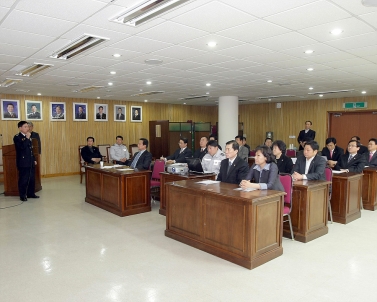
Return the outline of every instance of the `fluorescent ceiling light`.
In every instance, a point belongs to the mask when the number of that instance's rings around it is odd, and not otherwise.
[[[143,0],[128,9],[122,13],[110,19],[111,21],[135,27],[175,7],[180,5],[185,2],[190,0]]]
[[[72,92],[77,92],[82,93],[94,91],[100,89],[104,87],[105,86],[87,86],[89,87],[85,87],[79,90],[76,90]]]
[[[16,73],[16,75],[21,76],[30,77],[51,67],[55,65],[50,64],[36,63],[34,63],[34,64],[24,69],[18,73]]]
[[[22,81],[21,79],[15,79],[7,78],[2,82],[1,81],[0,86],[3,87],[8,87],[18,83]]]
[[[152,91],[148,92],[143,92],[136,94],[131,95],[132,97],[139,96],[151,95],[156,94],[164,93],[164,91]]]
[[[99,44],[104,42],[110,39],[106,38],[85,34],[84,35],[75,40],[67,45],[63,48],[53,53],[50,57],[53,58],[57,59],[66,60],[81,54],[85,51]]]

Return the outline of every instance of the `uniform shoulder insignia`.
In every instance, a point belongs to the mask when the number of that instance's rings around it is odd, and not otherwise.
[[[18,132],[15,136],[15,137],[19,135],[19,134]]]
[[[225,154],[224,153],[220,153],[220,155],[225,156]]]

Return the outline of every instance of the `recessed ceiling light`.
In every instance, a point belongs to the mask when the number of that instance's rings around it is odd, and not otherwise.
[[[209,42],[206,44],[210,47],[214,47],[218,44],[216,42],[212,41],[210,42]]]
[[[363,91],[360,93],[365,94],[366,94],[366,91]]]
[[[41,96],[41,93],[37,93],[38,96]]]
[[[314,88],[313,87],[309,87],[309,90],[313,90]]]
[[[271,83],[273,81],[271,80],[267,80],[268,83]]]
[[[207,88],[208,87],[211,86],[211,83],[206,83]]]
[[[97,97],[97,99],[100,99],[100,97]]]
[[[113,57],[118,58],[122,56],[119,54],[113,54]]]
[[[144,102],[148,102],[148,100],[144,100]]]
[[[186,105],[186,103],[182,103],[185,105]]]
[[[315,51],[311,50],[306,50],[305,53],[307,54],[311,54]]]
[[[147,85],[151,85],[153,83],[151,81],[147,81],[146,83]]]
[[[111,82],[109,82],[108,85],[111,86],[114,84]]]
[[[309,71],[313,71],[314,69],[315,68],[310,68],[312,67],[306,69]]]
[[[116,71],[110,71],[110,74],[115,75],[116,73]]]
[[[331,34],[336,35],[338,35],[342,33],[344,31],[342,29],[338,28],[334,29],[331,31]]]
[[[205,93],[208,95],[211,93],[207,92]]]
[[[271,99],[268,99],[268,101],[271,101]]]
[[[319,97],[323,97],[323,94],[320,94]]]

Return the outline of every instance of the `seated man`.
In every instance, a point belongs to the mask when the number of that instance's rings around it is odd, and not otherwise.
[[[244,148],[245,146],[248,150],[250,155],[250,152],[251,148],[246,142],[246,137],[243,137],[243,143],[242,141]]]
[[[200,158],[201,161],[202,159],[207,153],[208,152],[207,149],[208,138],[204,136],[205,137],[201,137],[199,144],[200,144],[200,148],[195,151],[193,158]]]
[[[112,146],[110,148],[110,158],[111,160],[115,160],[117,164],[124,165],[126,165],[126,162],[129,158],[129,153],[126,146],[124,145],[123,144],[123,137],[118,135],[116,138],[116,143]]]
[[[192,152],[191,150],[187,148],[188,139],[183,137],[179,140],[179,147],[175,152],[174,154],[166,157],[167,158],[162,157],[159,159],[164,160],[165,160],[167,164],[180,163],[186,163],[186,158],[192,158]]]
[[[94,146],[93,147],[94,141],[95,141],[93,137],[88,137],[87,140],[87,146],[83,147],[81,150],[81,155],[84,161],[88,163],[95,164],[100,162],[101,160],[102,162],[102,156],[98,148]]]
[[[377,167],[377,139],[373,138],[372,137],[369,141],[368,145],[368,149],[369,153],[367,166],[373,167]]]
[[[264,142],[264,145],[268,147],[272,150],[272,146],[273,142],[271,138],[266,138]]]
[[[125,163],[128,165],[132,168],[135,168],[139,170],[145,169],[143,170],[149,170],[152,159],[152,154],[146,150],[148,146],[148,140],[144,138],[140,138],[138,144],[138,149],[139,151],[135,153],[133,160],[129,160]]]
[[[367,147],[362,145],[360,141],[361,140],[359,136],[354,136],[349,140],[355,140],[360,143],[360,148],[358,152],[356,153],[360,154],[369,153]],[[349,155],[348,149],[347,148],[346,154]]]
[[[326,147],[323,148],[321,154],[322,156],[326,156],[328,161],[327,162],[328,165],[332,168],[335,166],[340,157],[340,156],[344,154],[344,150],[336,145],[337,141],[334,137],[331,137],[326,139]]]
[[[292,175],[294,180],[305,180],[303,179],[312,180],[326,180],[325,173],[326,161],[322,156],[317,155],[319,148],[319,144],[315,141],[307,141],[304,146],[303,155],[299,156],[296,161],[295,165],[293,169],[293,173]]]
[[[238,156],[239,144],[234,140],[227,142],[225,151],[226,159],[222,160],[219,175],[218,173],[217,180],[219,181],[236,184],[238,185],[244,178],[245,180],[249,170],[248,163]],[[246,149],[248,148],[243,147]]]
[[[218,148],[218,144],[217,141],[212,140],[207,143],[207,145],[208,153],[204,155],[203,159],[202,160],[202,166],[204,171],[214,172],[217,176],[218,175],[220,170],[221,162],[223,160],[226,158],[224,153]]]
[[[211,134],[209,137],[209,141],[213,140],[217,141],[217,137],[215,135]],[[218,147],[221,151],[222,149],[222,148],[218,143]]]
[[[248,149],[244,146],[243,145],[243,136],[238,135],[238,136],[235,137],[235,141],[237,142],[239,146],[238,153],[238,157],[239,157],[246,162],[248,162],[249,153]]]
[[[361,144],[356,140],[350,140],[348,144],[348,154],[345,154],[340,157],[337,163],[334,168],[334,170],[339,170],[343,172],[350,172],[361,173],[366,165],[367,165],[367,161],[366,154],[359,154],[358,152],[360,148]]]

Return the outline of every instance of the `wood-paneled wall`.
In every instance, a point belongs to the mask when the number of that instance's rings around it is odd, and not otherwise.
[[[174,105],[151,103],[123,102],[114,100],[80,99],[51,97],[43,96],[33,96],[2,94],[0,99],[20,100],[21,119],[25,119],[25,100],[38,101],[42,101],[43,107],[43,121],[37,121],[33,120],[34,127],[34,131],[39,133],[42,141],[41,172],[43,176],[71,174],[79,171],[78,162],[78,145],[86,145],[86,138],[92,135],[95,139],[95,144],[114,144],[116,135],[122,135],[126,146],[133,143],[137,143],[140,137],[144,137],[149,138],[149,120],[168,120],[178,122],[192,120],[195,122],[210,122],[214,124],[217,122],[217,107],[205,107],[181,105]],[[13,137],[18,131],[17,125],[18,121],[6,121],[0,120],[0,132],[3,136],[3,145],[13,144]],[[66,122],[49,121],[49,102],[66,102]],[[88,122],[79,122],[73,121],[73,102],[88,103]],[[100,122],[94,121],[94,103],[99,103],[108,104],[108,122]],[[118,104],[127,106],[127,122],[113,122],[113,107]],[[139,123],[130,122],[130,112],[131,106],[142,106],[143,116],[143,121]]]

